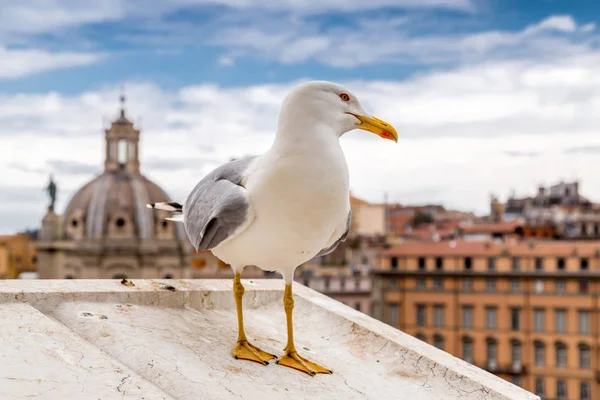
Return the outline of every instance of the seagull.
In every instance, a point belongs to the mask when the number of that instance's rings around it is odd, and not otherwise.
[[[264,154],[234,160],[220,166],[201,179],[189,194],[184,204],[169,202],[148,204],[149,208],[171,211],[179,214],[168,219],[183,223],[187,236],[196,250],[209,250],[218,258],[231,266],[234,273],[233,291],[236,302],[238,322],[238,339],[232,351],[233,358],[254,361],[267,366],[269,360],[276,359],[277,364],[293,368],[313,376],[319,373],[330,374],[332,371],[299,355],[294,342],[292,315],[294,305],[292,286],[295,269],[312,258],[330,253],[347,237],[351,223],[349,176],[347,165],[339,140],[342,135],[354,129],[369,131],[385,139],[398,141],[397,132],[391,125],[367,113],[355,95],[341,85],[324,81],[311,81],[300,84],[291,90],[284,99],[281,107],[275,136],[271,147]],[[287,326],[287,344],[280,358],[251,344],[244,331],[242,303],[245,290],[240,278],[245,265],[254,265],[265,271],[277,271],[282,275],[285,285],[283,301]]]

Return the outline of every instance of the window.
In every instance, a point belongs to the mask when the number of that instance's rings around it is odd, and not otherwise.
[[[514,375],[511,379],[512,383],[520,387],[522,386],[522,377],[519,375]]]
[[[563,380],[557,380],[556,385],[556,392],[557,394],[556,399],[559,400],[567,400],[567,391],[566,382]]]
[[[125,224],[125,220],[121,217],[120,217],[116,219],[116,225],[119,227],[123,227]]]
[[[521,343],[517,340],[513,340],[511,343],[511,352],[512,364],[513,368],[520,368],[521,366]]]
[[[515,271],[519,271],[520,269],[520,258],[515,257],[513,258],[512,259],[512,270]]]
[[[472,259],[471,257],[468,257],[464,258],[464,266],[465,270],[471,270],[472,268]]]
[[[561,257],[560,256],[557,260],[557,268],[560,270],[564,270],[566,265],[565,258]]]
[[[425,289],[425,279],[423,278],[417,278],[416,283],[416,289],[419,291],[424,291]]]
[[[555,310],[555,332],[560,333],[565,333],[566,331],[566,310],[564,309],[559,309]]]
[[[565,292],[565,282],[562,280],[556,280],[555,285],[555,290],[557,294],[561,294]]]
[[[164,279],[173,279],[173,275],[169,273],[168,273],[164,275],[163,278]]]
[[[417,326],[424,327],[426,324],[426,309],[425,305],[421,304],[417,304],[416,307],[416,320]]]
[[[471,306],[463,306],[462,309],[462,325],[463,329],[472,329],[473,325],[473,307]]]
[[[543,258],[539,257],[538,256],[535,260],[535,269],[539,271],[542,270],[543,270]]]
[[[520,329],[520,318],[521,310],[518,308],[511,308],[511,329],[514,331],[519,331]]]
[[[579,324],[579,333],[582,334],[589,334],[590,332],[590,315],[589,311],[585,310],[579,310],[578,316]]]
[[[442,270],[443,268],[443,259],[442,257],[438,257],[435,259],[436,269],[438,270]]]
[[[444,340],[443,336],[442,336],[438,334],[434,335],[434,346],[439,349],[442,350],[444,350]]]
[[[588,258],[581,258],[580,261],[580,269],[583,270],[588,270],[589,266],[589,262]]]
[[[544,289],[544,281],[540,279],[538,279],[534,281],[534,292],[537,293],[543,293]]]
[[[418,333],[414,336],[418,339],[424,342],[426,342],[426,336],[422,333]]]
[[[588,293],[589,291],[589,284],[588,280],[579,280],[579,292],[583,294]]]
[[[561,342],[557,342],[555,346],[556,358],[556,367],[561,368],[565,368],[567,364],[567,349],[565,344]]]
[[[497,307],[493,306],[489,306],[487,307],[486,308],[486,329],[496,329],[497,321]]]
[[[438,277],[434,279],[434,289],[437,290],[443,290],[444,286],[444,284],[443,279]]]
[[[390,278],[389,281],[389,288],[392,289],[396,289],[397,287],[397,279],[395,278]]]
[[[389,324],[395,327],[398,323],[398,314],[399,310],[397,304],[390,304],[389,307]]]
[[[472,280],[469,278],[463,278],[462,283],[462,290],[466,292],[468,292],[472,291]]]
[[[467,362],[469,363],[473,363],[473,340],[469,337],[464,337],[462,341],[462,359]]]
[[[444,306],[439,304],[435,304],[437,305],[434,305],[434,326],[437,327],[443,327],[444,325]]]
[[[590,400],[591,398],[591,391],[590,384],[587,382],[581,382],[580,385],[580,400]]]
[[[544,332],[545,328],[545,310],[541,308],[537,308],[535,309],[534,310],[534,332]]]
[[[396,257],[391,257],[390,261],[391,269],[397,269],[398,265],[398,258]]]
[[[492,278],[488,278],[486,281],[486,287],[488,292],[494,292],[496,288],[496,281]]]
[[[511,291],[514,292],[519,292],[520,290],[520,284],[519,280],[514,279],[512,280],[511,281]]]
[[[534,343],[534,360],[535,366],[541,366],[541,367],[545,366],[545,346],[543,342],[537,341],[535,342]]]
[[[121,165],[122,164],[126,163],[127,159],[127,155],[126,151],[127,147],[127,143],[126,140],[122,139],[118,141],[118,161]]]
[[[424,270],[426,267],[426,259],[423,257],[419,257],[418,260],[418,266],[419,270]]]
[[[487,341],[487,350],[486,348],[487,364],[488,368],[493,369],[495,369],[497,365],[497,342],[494,338],[489,338]]]
[[[541,398],[545,397],[544,396],[544,379],[542,378],[536,378],[535,381],[535,394]]]
[[[360,311],[361,311],[361,304],[360,302],[356,302],[355,305],[355,310]]]
[[[492,257],[491,257],[486,261],[488,261],[487,266],[488,266],[488,270],[491,271],[495,270],[496,264],[496,259]]]
[[[590,346],[586,345],[588,344],[580,344],[579,347],[579,368],[584,369],[589,369],[590,367]]]

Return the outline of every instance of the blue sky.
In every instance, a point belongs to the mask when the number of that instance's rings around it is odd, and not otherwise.
[[[144,3],[140,1],[110,1],[106,7],[87,6],[68,1],[58,2],[57,23],[48,22],[37,29],[22,26],[36,23],[38,18],[45,19],[44,14],[36,11],[35,2],[8,1],[8,12],[0,16],[0,25],[5,23],[10,26],[0,30],[0,44],[11,52],[28,49],[42,50],[57,56],[65,52],[90,56],[77,67],[49,67],[44,71],[0,80],[0,90],[7,93],[48,91],[55,90],[65,93],[75,93],[110,82],[134,80],[152,81],[169,88],[178,88],[192,83],[209,82],[225,86],[235,86],[262,83],[284,82],[303,77],[334,80],[371,79],[403,79],[412,74],[436,67],[447,67],[470,59],[468,54],[445,54],[439,61],[423,55],[391,48],[381,56],[377,54],[364,60],[353,51],[368,52],[370,47],[379,45],[374,41],[355,41],[355,47],[329,59],[309,44],[294,51],[288,56],[277,57],[286,46],[302,39],[335,38],[346,45],[353,44],[344,40],[355,29],[373,39],[384,36],[392,40],[397,37],[397,47],[402,47],[402,39],[448,38],[487,32],[518,32],[551,16],[569,16],[581,25],[597,23],[600,16],[600,3],[587,1],[531,0],[526,1],[502,0],[468,0],[426,1],[419,7],[417,1],[374,1],[372,7],[341,7],[336,0],[327,8],[328,0],[314,3],[324,4],[314,10],[294,5],[294,1],[285,2],[265,1],[262,7],[234,7],[226,4],[253,2],[223,1],[185,1],[153,10],[140,10]],[[244,33],[271,40],[275,43],[246,43]],[[480,56],[500,58],[507,49],[491,50]],[[27,18],[26,13],[40,15]],[[331,50],[325,43],[324,52]]]
[[[0,201],[21,206],[19,212],[0,211],[0,232],[35,226],[43,212],[45,199],[40,191],[51,171],[62,189],[59,204],[63,206],[76,189],[101,169],[101,129],[116,112],[119,86],[125,84],[130,114],[144,130],[143,170],[181,201],[195,181],[219,163],[243,152],[261,152],[270,145],[280,99],[291,86],[304,79],[325,79],[347,84],[373,113],[398,125],[402,140],[395,149],[355,133],[343,139],[356,195],[380,202],[385,191],[392,200],[406,203],[437,202],[456,208],[485,212],[489,193],[532,192],[539,183],[549,184],[562,179],[581,179],[583,193],[600,201],[600,192],[590,171],[600,146],[594,135],[599,126],[600,84],[595,76],[600,55],[598,30],[600,3],[580,0],[375,0],[371,1],[311,0],[270,1],[266,0],[112,0],[94,3],[75,0],[3,0],[0,16],[0,133],[0,164],[7,172],[0,180]],[[206,154],[192,151],[200,144],[213,149]],[[237,145],[223,136],[238,138]]]

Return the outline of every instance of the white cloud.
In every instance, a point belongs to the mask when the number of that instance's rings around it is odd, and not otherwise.
[[[251,23],[245,26],[225,27],[217,31],[212,39],[213,43],[235,50],[240,55],[259,56],[284,63],[303,62],[311,59],[335,67],[353,67],[364,65],[385,63],[426,64],[468,62],[479,62],[490,59],[523,58],[533,59],[541,57],[559,58],[588,51],[596,46],[598,38],[590,36],[593,30],[589,25],[579,26],[572,16],[549,16],[536,24],[524,27],[521,31],[489,31],[449,35],[415,34],[413,25],[407,20],[390,18],[392,23],[388,24],[385,18],[375,25],[367,20],[358,20],[355,25],[327,29],[303,20],[278,21],[271,24]]]
[[[88,65],[95,63],[106,57],[102,54],[64,52],[60,53],[54,53],[42,50],[37,50],[29,49],[23,50],[7,49],[0,46],[0,79],[13,78],[21,77],[53,69],[66,68]]]
[[[539,184],[574,178],[581,179],[583,193],[593,199],[600,199],[600,188],[596,184],[597,152],[585,150],[600,147],[596,129],[600,124],[600,79],[596,73],[600,54],[591,53],[555,62],[516,62],[486,63],[447,71],[421,74],[405,81],[347,82],[349,88],[359,96],[368,111],[396,125],[400,134],[400,143],[394,144],[361,131],[350,132],[342,141],[351,173],[351,183],[354,193],[373,201],[381,201],[385,190],[391,200],[405,202],[441,202],[456,208],[486,211],[489,192],[506,195],[512,189],[526,194]],[[293,84],[225,88],[206,84],[185,87],[177,92],[164,91],[153,84],[127,83],[128,114],[142,121],[141,155],[143,172],[160,184],[177,200],[182,201],[198,179],[219,163],[233,157],[263,152],[270,146],[281,99]],[[43,214],[45,198],[41,189],[47,181],[46,172],[56,172],[60,188],[59,209],[65,206],[69,194],[91,177],[76,172],[95,164],[100,172],[103,157],[102,116],[116,115],[118,92],[117,87],[107,87],[73,96],[64,96],[55,93],[1,96],[0,123],[0,169],[0,190],[12,193],[7,205],[23,216],[0,225],[0,231],[36,225]],[[15,187],[23,187],[23,198],[15,197]],[[167,168],[160,168],[161,160],[172,159]],[[25,159],[28,168],[21,168]]]
[[[235,57],[234,57],[231,55],[224,55],[218,59],[218,65],[227,67],[229,66],[233,66],[235,63]]]
[[[559,15],[555,16],[552,16],[543,20],[539,23],[529,27],[523,32],[526,34],[533,34],[546,31],[574,32],[577,28],[577,24],[571,16],[567,15]]]

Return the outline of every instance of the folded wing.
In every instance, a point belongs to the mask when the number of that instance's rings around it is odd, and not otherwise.
[[[189,195],[183,207],[183,220],[187,235],[196,250],[208,250],[215,247],[225,240],[233,237],[245,229],[251,222],[254,215],[244,186],[246,174],[250,167],[255,157],[249,157],[232,161],[217,168],[199,182]]]

